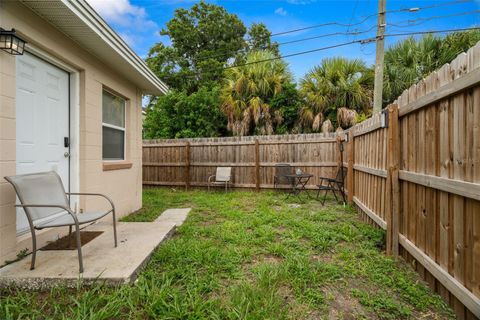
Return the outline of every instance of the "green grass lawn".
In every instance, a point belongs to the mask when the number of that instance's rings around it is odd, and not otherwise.
[[[104,287],[100,284],[92,288],[65,289],[57,288],[47,292],[30,292],[15,290],[0,292],[0,319],[34,318],[97,319],[381,319],[446,319],[454,316],[438,295],[434,294],[405,263],[386,257],[382,250],[384,233],[360,221],[352,209],[331,203],[323,207],[315,200],[299,201],[295,198],[286,199],[285,194],[270,192],[234,192],[178,191],[163,188],[144,190],[144,208],[136,214],[125,217],[123,221],[152,221],[166,208],[181,207],[193,207],[185,224],[178,228],[175,236],[167,241],[154,253],[150,262],[135,284],[112,288]]]

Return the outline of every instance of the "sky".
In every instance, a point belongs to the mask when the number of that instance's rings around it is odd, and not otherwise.
[[[245,0],[208,0],[207,2],[223,6],[230,13],[236,14],[247,27],[256,22],[263,22],[273,34],[330,22],[337,22],[343,24],[357,24],[353,26],[330,25],[271,37],[279,43],[338,32],[347,33],[370,31],[360,34],[353,34],[330,36],[280,46],[281,55],[286,55],[374,37],[376,33],[376,16],[367,17],[377,12],[377,0],[339,0],[335,1],[315,0],[261,0],[257,1]],[[198,1],[190,0],[87,0],[91,5],[140,57],[145,58],[149,50],[155,43],[161,42],[170,45],[168,37],[160,36],[159,32],[173,16],[177,8],[189,8]],[[424,0],[411,1],[387,0],[386,34],[393,34],[423,31],[465,28],[480,26],[480,0],[463,1],[453,0],[428,1]],[[375,58],[375,44],[356,44],[315,52],[285,59],[297,81],[314,66],[319,64],[323,58],[337,56],[362,59],[369,65],[374,64]],[[386,48],[405,37],[405,36],[386,37],[385,43]],[[436,7],[422,9],[415,12],[388,12],[401,9],[429,7]]]

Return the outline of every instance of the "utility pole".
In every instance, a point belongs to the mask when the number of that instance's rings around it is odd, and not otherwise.
[[[380,112],[382,108],[383,79],[384,53],[384,36],[386,24],[386,0],[378,0],[377,32],[376,43],[376,54],[375,69],[374,92],[374,96],[373,113]]]

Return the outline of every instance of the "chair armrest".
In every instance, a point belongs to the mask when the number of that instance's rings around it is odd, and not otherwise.
[[[77,195],[94,196],[102,197],[105,199],[110,203],[112,210],[109,211],[109,212],[116,209],[115,208],[113,201],[107,196],[103,194],[97,193],[71,193],[67,192],[66,194],[70,196],[73,195]]]
[[[15,207],[21,207],[26,208],[30,207],[45,208],[60,208],[65,210],[66,211],[71,211],[71,209],[67,207],[62,205],[58,205],[52,204],[53,205],[41,204],[15,204]]]
[[[60,208],[68,212],[72,217],[76,225],[78,225],[78,220],[75,213],[73,213],[71,209],[66,206],[61,205],[57,205],[35,204],[16,204],[15,207],[19,207],[26,208],[30,207],[43,208]],[[24,212],[27,214],[29,220],[31,221],[31,218],[27,211]]]
[[[329,178],[325,177],[319,177],[320,181],[319,185],[323,185],[324,181],[325,181],[329,182]]]
[[[213,177],[214,180],[216,176],[217,175],[212,175],[208,177],[208,182],[210,183]]]

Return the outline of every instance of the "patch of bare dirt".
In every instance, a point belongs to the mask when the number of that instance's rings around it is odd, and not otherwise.
[[[327,319],[331,320],[342,319],[356,319],[360,316],[365,316],[366,318],[367,314],[369,319],[376,319],[376,317],[369,314],[359,302],[356,298],[350,296],[350,294],[341,291],[336,288],[329,288],[329,292],[328,294],[331,298],[329,305],[329,310]]]
[[[290,303],[294,300],[294,296],[292,291],[290,287],[285,285],[282,285],[278,290],[278,295],[283,298],[285,303]]]
[[[45,251],[52,250],[77,250],[76,239],[76,231],[71,234],[71,236],[67,235],[53,242],[48,243],[48,244],[39,250]],[[83,246],[91,241],[103,233],[103,231],[80,231],[81,246]]]
[[[282,262],[283,260],[283,258],[281,257],[269,254],[264,255],[256,256],[252,259],[251,265],[254,266],[263,263],[278,264]]]
[[[218,224],[225,222],[225,219],[223,218],[217,217],[213,218],[209,217],[211,218],[207,218],[200,222],[198,222],[198,225],[202,227],[205,227],[213,225]]]
[[[282,206],[275,205],[275,206],[270,207],[274,210],[272,211],[279,212],[282,210]]]
[[[334,258],[332,253],[328,253],[321,255],[317,255],[315,254],[310,256],[310,260],[314,262],[320,262],[329,264],[334,262]]]

